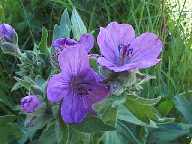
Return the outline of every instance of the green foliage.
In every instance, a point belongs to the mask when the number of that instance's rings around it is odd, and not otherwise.
[[[192,105],[192,99],[190,91],[189,93],[187,93],[183,95],[178,95],[174,97],[174,102],[176,107],[179,112],[181,112],[181,113],[186,121],[191,124],[192,124],[192,107],[191,109]]]
[[[0,116],[0,131],[1,143],[4,144],[10,143],[13,142],[18,139],[21,138],[22,134],[21,129],[18,127],[20,126],[15,123],[12,123],[15,121],[16,117],[17,116],[11,115],[3,115],[5,116]]]
[[[55,144],[57,140],[56,141],[55,128],[55,123],[52,123],[48,125],[47,126],[43,131],[39,139],[39,142],[37,143],[42,144]]]
[[[6,54],[7,54],[19,57],[20,53],[20,51],[17,45],[7,42],[3,42],[0,46],[2,50],[3,53]]]
[[[46,55],[48,55],[48,51],[49,53],[48,48],[48,44],[47,46],[48,42],[48,32],[46,28],[44,26],[42,29],[42,33],[41,40],[39,44],[39,49],[41,52],[42,53]]]
[[[78,40],[79,40],[80,36],[83,34],[87,33],[87,30],[82,20],[81,19],[81,18],[77,12],[75,8],[74,8],[72,12],[71,20],[72,26],[73,37],[77,39]]]
[[[53,40],[54,40],[58,38],[66,37],[70,37],[71,28],[71,24],[69,16],[67,9],[66,8],[62,15],[60,20],[60,24],[58,26],[57,23],[54,27],[53,36]]]
[[[91,117],[85,120],[85,121],[78,125],[77,124],[72,126],[74,128],[82,132],[90,133],[94,133],[104,131],[111,131],[116,129],[108,125],[103,123],[102,120],[101,120],[97,118]]]

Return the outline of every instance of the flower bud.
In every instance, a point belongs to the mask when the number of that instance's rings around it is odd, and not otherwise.
[[[0,24],[0,41],[2,42],[6,42],[17,43],[17,35],[15,30],[11,25],[7,24]]]
[[[26,96],[21,99],[21,107],[22,111],[27,112],[25,113],[30,113],[34,112],[40,107],[41,103],[37,96],[33,95],[28,95],[30,96]]]

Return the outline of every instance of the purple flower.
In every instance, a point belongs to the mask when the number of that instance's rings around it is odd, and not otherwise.
[[[158,36],[153,33],[147,32],[144,33],[137,37],[135,37],[135,33],[133,28],[131,25],[127,24],[119,24],[116,22],[112,22],[105,28],[100,27],[100,31],[97,40],[99,46],[103,57],[98,58],[98,63],[103,66],[115,72],[120,72],[146,68],[150,67],[157,64],[160,60],[158,58],[163,47],[163,45],[161,41]]]
[[[69,47],[68,49],[64,49],[60,54],[58,58],[59,63],[61,71],[61,73],[52,76],[48,82],[47,91],[47,97],[50,102],[61,102],[61,115],[63,119],[66,123],[79,123],[83,121],[83,120],[89,112],[93,112],[92,107],[93,104],[101,100],[108,95],[108,88],[104,87],[106,86],[100,82],[101,78],[91,69],[88,58],[88,54],[86,50],[81,48],[80,45],[76,45],[73,47]]]
[[[90,34],[83,34],[80,38],[80,39],[81,40],[77,41],[73,39],[67,38],[60,38],[53,41],[52,46],[55,50],[57,55],[59,55],[63,49],[71,47],[71,46],[80,45],[79,47],[81,47],[85,49],[85,50],[89,52],[93,47],[94,43],[94,37]]]
[[[41,103],[37,96],[33,95],[28,95],[30,96],[26,96],[21,99],[21,107],[22,111],[27,112],[25,113],[30,113],[34,112],[40,107]]]
[[[7,24],[0,24],[0,41],[13,42],[17,41],[16,40],[16,33],[14,29],[11,25]]]

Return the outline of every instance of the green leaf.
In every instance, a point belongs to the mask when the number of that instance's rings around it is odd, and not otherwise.
[[[133,129],[130,129],[128,125],[127,126],[126,122],[120,121],[117,122],[116,130],[114,131],[105,132],[104,136],[103,137],[104,144],[130,144],[128,143],[133,144],[141,144],[140,140],[135,136],[135,132],[136,133]]]
[[[47,54],[48,54],[49,50],[48,52],[47,40],[48,42],[48,32],[46,28],[44,26],[42,29],[42,33],[41,40],[39,44],[39,48],[42,53]]]
[[[158,99],[154,99],[150,100],[146,99],[141,101],[142,97],[139,101],[137,96],[128,96],[125,105],[137,118],[145,122],[149,123],[151,119],[152,120],[157,120],[159,115],[158,111],[152,106],[157,103],[160,100]]]
[[[157,102],[158,104],[161,99],[160,95],[159,97],[149,99],[141,97],[134,95],[128,95],[127,98],[129,100],[138,101],[136,102],[140,103],[144,105],[153,106],[157,104]]]
[[[58,144],[65,144],[67,142],[68,138],[68,128],[66,124],[65,125],[63,121],[59,121],[61,122],[56,122],[55,128],[55,132],[57,141]]]
[[[115,128],[106,124],[101,120],[95,117],[88,117],[88,118],[84,120],[85,121],[80,124],[75,124],[70,126],[73,126],[71,127],[79,131],[88,133],[92,133],[104,131],[111,131],[115,129]]]
[[[119,106],[118,109],[117,116],[119,120],[123,120],[129,122],[133,124],[142,126],[146,126],[146,123],[140,120],[132,113],[124,106]]]
[[[166,100],[161,102],[158,106],[158,109],[160,113],[164,116],[168,115],[170,111],[171,111],[174,106],[174,104],[171,100],[167,99]]]
[[[102,122],[104,122],[112,126],[115,126],[117,113],[117,109],[113,107],[112,106],[112,101],[111,103],[110,99],[105,99],[105,100],[95,104],[93,107],[95,112],[96,112],[98,117],[104,121]]]
[[[23,79],[21,79],[17,77],[14,78],[17,80],[17,81],[12,88],[11,92],[12,91],[14,91],[18,89],[23,87],[27,89],[28,90],[32,90],[30,89],[36,87],[36,83],[29,77],[28,76],[24,76]]]
[[[151,99],[145,99],[137,96],[129,95],[128,94],[126,102],[124,104],[125,107],[120,106],[118,109],[118,119],[127,121],[128,122],[138,125],[145,126],[156,127],[156,124],[152,121],[158,121],[160,117],[159,114],[159,113],[154,107],[154,105],[158,103],[160,99],[160,96],[159,98]]]
[[[191,96],[179,95],[177,97],[176,95],[173,99],[176,107],[181,113],[184,117],[186,121],[192,124],[192,98]]]
[[[54,27],[53,34],[53,40],[60,38],[69,37],[70,37],[71,28],[71,24],[69,16],[67,9],[66,8],[62,15],[60,21],[59,25],[56,24]]]
[[[192,128],[192,125],[189,125],[180,123],[178,124],[168,124],[159,126],[159,128],[158,129],[154,129],[150,130],[149,139],[149,143],[156,143],[156,142],[164,144],[165,143],[170,142],[170,144],[174,143],[173,141],[180,137],[190,133],[190,129]]]
[[[105,132],[104,137],[103,135],[104,139],[103,137],[104,144],[127,144],[127,141],[124,137],[123,139],[119,137],[118,133],[115,131],[108,131],[110,132]]]
[[[15,120],[15,116],[9,115],[4,115],[6,116],[1,116],[0,119],[0,138],[1,144],[5,144],[13,142],[16,140],[18,140],[22,135],[21,131],[18,126],[18,125],[12,122]]]
[[[8,54],[14,56],[19,57],[21,53],[19,47],[15,44],[7,42],[3,42],[0,46],[4,54]]]
[[[50,109],[42,106],[42,107],[35,112],[26,116],[28,117],[25,120],[25,125],[27,132],[28,137],[31,138],[33,137],[37,130],[41,129],[47,125],[47,124],[51,122],[53,118],[52,113]]]
[[[80,37],[83,33],[84,34],[88,32],[87,31],[86,27],[78,13],[76,9],[74,7],[73,9],[71,19],[72,27],[73,37],[77,39],[78,41]]]
[[[46,129],[44,129],[39,139],[39,144],[56,144],[56,140],[55,127],[55,122],[50,123],[49,125],[47,125]]]

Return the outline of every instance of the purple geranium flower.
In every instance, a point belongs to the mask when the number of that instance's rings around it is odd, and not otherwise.
[[[98,63],[103,66],[115,72],[119,72],[128,71],[136,69],[141,69],[150,67],[157,64],[160,60],[158,58],[163,47],[163,45],[161,41],[158,36],[153,33],[148,32],[144,33],[137,37],[135,37],[135,33],[133,28],[131,25],[127,24],[119,24],[116,22],[112,22],[105,28],[100,27],[100,31],[97,40],[99,46],[103,57],[98,58]]]
[[[88,54],[86,50],[81,48],[81,45],[76,45],[63,50],[62,51],[58,58],[59,63],[61,71],[61,73],[52,76],[48,82],[47,91],[47,97],[50,102],[61,102],[61,115],[63,119],[66,123],[81,123],[88,113],[93,111],[92,109],[92,105],[97,102],[101,100],[108,95],[108,88],[104,87],[106,86],[100,82],[101,78],[91,69],[88,58]]]
[[[39,107],[40,107],[41,103],[37,96],[33,95],[28,95],[30,96],[26,96],[21,99],[21,107],[22,111],[29,113],[35,112]]]
[[[53,41],[52,46],[55,50],[57,55],[59,55],[63,49],[73,46],[78,44],[79,45],[87,51],[89,52],[93,47],[94,43],[94,37],[90,34],[83,34],[80,38],[80,39],[81,40],[77,41],[73,39],[67,38],[60,38]]]
[[[16,39],[16,34],[15,30],[11,25],[7,24],[0,24],[0,41],[14,42]]]

